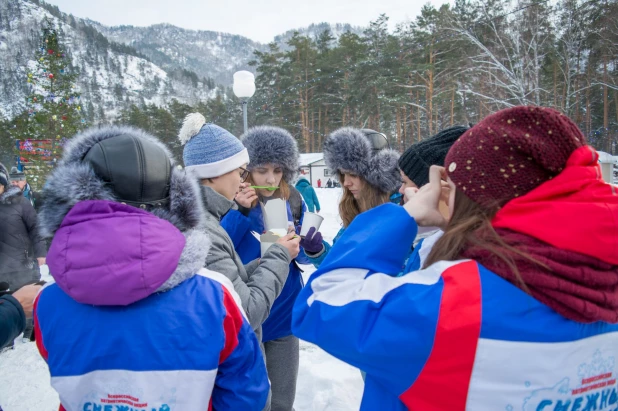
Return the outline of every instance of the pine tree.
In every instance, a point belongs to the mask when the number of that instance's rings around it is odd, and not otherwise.
[[[27,69],[27,81],[31,88],[31,92],[27,98],[25,111],[15,119],[11,132],[13,140],[19,140],[18,156],[31,185],[36,189],[42,187],[51,169],[61,157],[63,144],[74,135],[85,127],[86,123],[83,118],[81,98],[75,89],[76,74],[71,72],[67,49],[61,44],[57,31],[48,19],[42,30],[40,47],[37,52],[35,68]]]

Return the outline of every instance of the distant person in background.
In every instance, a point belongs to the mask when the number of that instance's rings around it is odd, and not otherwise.
[[[309,181],[303,176],[298,180],[295,186],[297,190],[301,193],[305,201],[307,208],[309,212],[320,212],[321,207],[318,198],[314,189]],[[330,180],[326,183],[328,188],[328,184],[333,184]]]
[[[318,188],[321,188],[322,182],[320,178],[319,180],[318,178],[317,183]]]
[[[333,187],[333,183],[331,179],[329,178],[326,185],[327,188],[331,188]]]
[[[333,241],[334,244],[354,219],[360,214],[377,206],[390,202],[390,196],[401,186],[401,179],[397,163],[400,155],[396,151],[389,149],[386,136],[373,130],[365,129],[341,128],[328,136],[324,144],[324,157],[327,167],[338,175],[344,187],[343,194],[339,206],[339,215],[343,222],[343,226]],[[329,252],[331,245],[324,241],[321,233],[312,228],[301,242],[306,254],[317,269]]]
[[[10,290],[15,290],[29,283],[35,282],[40,279],[39,266],[45,264],[46,250],[45,242],[38,233],[36,213],[30,201],[26,199],[20,187],[16,185],[9,185],[9,174],[4,166],[0,163],[0,282],[8,282]]]
[[[25,173],[23,171],[19,171],[16,167],[12,167],[10,174],[10,182],[12,186],[19,187],[23,195],[32,205],[37,211],[40,205],[38,204],[39,200],[39,195],[33,191],[27,180]]]

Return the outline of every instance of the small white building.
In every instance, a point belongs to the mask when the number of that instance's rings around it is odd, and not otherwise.
[[[607,182],[613,184],[618,184],[618,179],[616,175],[618,168],[615,166],[618,166],[618,156],[613,156],[607,152],[598,151],[599,157],[599,162],[601,167],[603,179]]]
[[[318,187],[318,180],[321,180],[321,186],[326,188],[326,183],[329,178],[333,180],[336,178],[326,166],[323,153],[307,153],[305,154],[300,154],[300,165],[301,175],[308,179],[313,187]]]

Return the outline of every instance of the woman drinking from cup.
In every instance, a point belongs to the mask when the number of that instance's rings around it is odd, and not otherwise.
[[[339,206],[339,213],[343,226],[333,241],[334,244],[354,219],[361,213],[390,201],[390,195],[398,190],[401,184],[401,180],[398,165],[399,154],[395,151],[387,148],[388,143],[384,135],[375,131],[366,129],[342,128],[328,136],[324,143],[324,156],[327,167],[336,174],[343,187],[343,194]],[[318,268],[331,249],[331,245],[324,241],[320,232],[312,228],[301,241],[301,245],[310,261]]]
[[[299,155],[296,141],[286,130],[274,127],[262,126],[249,129],[241,138],[251,160],[247,168],[251,172],[235,198],[239,209],[230,211],[221,222],[233,241],[236,249],[244,263],[260,257],[260,242],[253,233],[260,235],[269,229],[269,221],[277,220],[279,216],[267,216],[264,212],[266,205],[274,199],[284,200],[283,218],[289,232],[295,231],[291,211],[288,203],[290,187],[296,177],[299,166]],[[296,263],[310,264],[302,251],[290,265],[289,275],[281,293],[272,306],[269,317],[263,324],[263,334],[262,339],[265,348],[267,368],[272,389],[272,398],[271,405],[273,411],[291,411],[294,403],[299,362],[299,340],[291,333],[291,318],[293,305],[303,286],[302,274]]]

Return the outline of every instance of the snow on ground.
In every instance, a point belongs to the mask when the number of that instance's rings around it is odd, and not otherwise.
[[[338,411],[359,410],[363,384],[359,371],[336,359],[314,345],[301,340],[300,349],[300,365],[295,406],[296,411]],[[54,411],[58,409],[59,400],[57,395],[50,385],[50,376],[46,365],[39,355],[34,343],[22,343],[18,338],[14,349],[0,355],[0,407],[5,411]],[[341,193],[340,189],[323,189],[316,189],[322,208],[321,214],[325,219],[320,230],[327,241],[331,242],[341,226],[338,214],[338,203]],[[313,266],[303,266],[305,281],[314,270]]]

